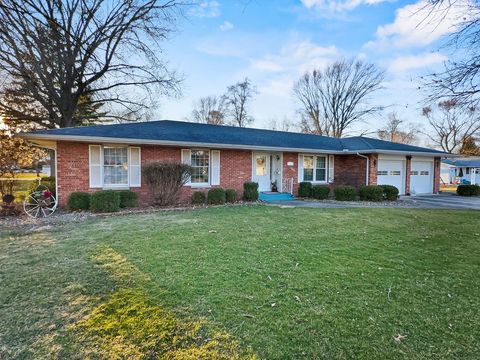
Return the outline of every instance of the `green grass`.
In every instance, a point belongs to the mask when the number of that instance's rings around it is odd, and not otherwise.
[[[267,359],[370,358],[477,358],[480,351],[480,239],[479,212],[459,211],[396,209],[286,209],[259,206],[208,209],[187,212],[110,217],[24,234],[14,229],[0,229],[0,358],[133,358],[198,359],[263,358]],[[398,342],[393,338],[399,335],[405,336]]]

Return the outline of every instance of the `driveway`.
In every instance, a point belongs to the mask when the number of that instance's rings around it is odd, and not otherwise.
[[[400,197],[400,200],[392,203],[383,202],[379,203],[369,202],[340,202],[331,200],[321,201],[296,200],[286,201],[276,201],[270,202],[270,204],[287,207],[323,208],[392,208],[396,207],[403,208],[417,208],[440,209],[452,209],[475,210],[480,210],[480,197],[460,197],[453,194],[444,193],[446,194],[430,195],[406,196]]]

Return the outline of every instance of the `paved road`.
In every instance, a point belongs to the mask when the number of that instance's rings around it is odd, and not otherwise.
[[[360,207],[379,208],[388,208],[392,207],[405,208],[419,208],[442,209],[453,209],[476,210],[480,210],[480,197],[460,197],[453,194],[441,194],[437,195],[429,195],[401,197],[401,201],[393,204],[383,203],[376,204],[374,203],[358,203],[348,202],[348,203],[328,201],[304,201],[300,200],[284,201],[279,201],[273,202],[270,204],[288,207],[323,208],[356,208]]]

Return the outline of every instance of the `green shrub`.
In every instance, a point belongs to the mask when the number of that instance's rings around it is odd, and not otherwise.
[[[235,203],[237,200],[237,191],[234,189],[226,189],[225,193],[226,197],[226,202],[231,203]]]
[[[208,203],[208,204],[212,204],[216,205],[225,204],[226,200],[226,194],[224,189],[222,188],[213,188],[208,191],[207,199]]]
[[[245,182],[244,185],[244,190],[243,197],[245,201],[257,201],[259,196],[258,189],[258,183],[254,182]]]
[[[83,192],[74,192],[69,195],[69,196],[67,204],[68,204],[68,208],[71,210],[88,210],[90,207],[91,196],[89,193]]]
[[[192,195],[192,204],[197,205],[202,205],[206,203],[206,193],[202,191],[195,191]]]
[[[129,190],[124,190],[122,191],[118,191],[118,192],[120,196],[120,208],[130,208],[137,207],[138,205],[138,195],[136,192]]]
[[[312,184],[309,182],[300,182],[299,185],[298,192],[298,196],[300,197],[307,198],[311,196],[312,194]]]
[[[108,190],[103,190],[94,193],[91,195],[90,204],[90,209],[94,212],[106,213],[111,212],[115,212],[119,211],[120,207],[120,195],[118,191]]]
[[[312,185],[311,195],[313,198],[322,200],[328,198],[330,192],[330,188],[327,186],[318,185],[314,185],[313,187]]]
[[[341,201],[352,201],[356,200],[356,196],[357,192],[355,188],[356,187],[348,186],[339,186],[334,189],[335,198],[336,200]]]
[[[378,202],[383,200],[384,194],[383,188],[379,186],[374,185],[370,185],[368,186],[364,186],[360,188],[358,192],[359,194],[360,200],[367,201],[371,201]]]
[[[380,186],[383,190],[383,198],[388,201],[395,201],[397,200],[399,195],[399,191],[397,187],[390,185],[380,185]]]
[[[480,186],[478,185],[465,185],[461,184],[463,185],[458,185],[457,190],[457,195],[462,196],[480,196]]]

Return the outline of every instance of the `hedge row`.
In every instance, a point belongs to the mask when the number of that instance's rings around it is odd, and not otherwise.
[[[457,190],[457,195],[462,196],[480,196],[480,186],[478,185],[465,185],[461,184],[463,185],[458,185]]]
[[[339,186],[334,189],[334,198],[339,201],[355,201],[358,197],[364,201],[372,201],[376,202],[385,200],[390,201],[394,201],[398,199],[399,191],[395,186],[387,185],[372,185],[359,188],[358,190],[352,186]],[[300,182],[298,190],[298,196],[304,198],[327,199],[330,193],[329,187],[325,185],[313,185],[309,182]]]
[[[94,193],[76,192],[71,193],[68,199],[68,206],[70,210],[90,210],[94,212],[116,212],[123,208],[129,208],[138,206],[138,194],[129,190],[121,191],[107,190],[103,190]]]
[[[228,189],[224,190],[223,188],[212,188],[208,192],[200,191],[195,191],[192,195],[192,204],[197,205],[202,205],[206,203],[214,205],[219,205],[227,203],[233,203],[237,201],[237,193],[235,189]]]
[[[330,189],[328,186],[322,185],[313,185],[309,182],[302,182],[300,183],[299,184],[298,195],[299,197],[308,198],[323,199],[327,199],[330,193]]]

